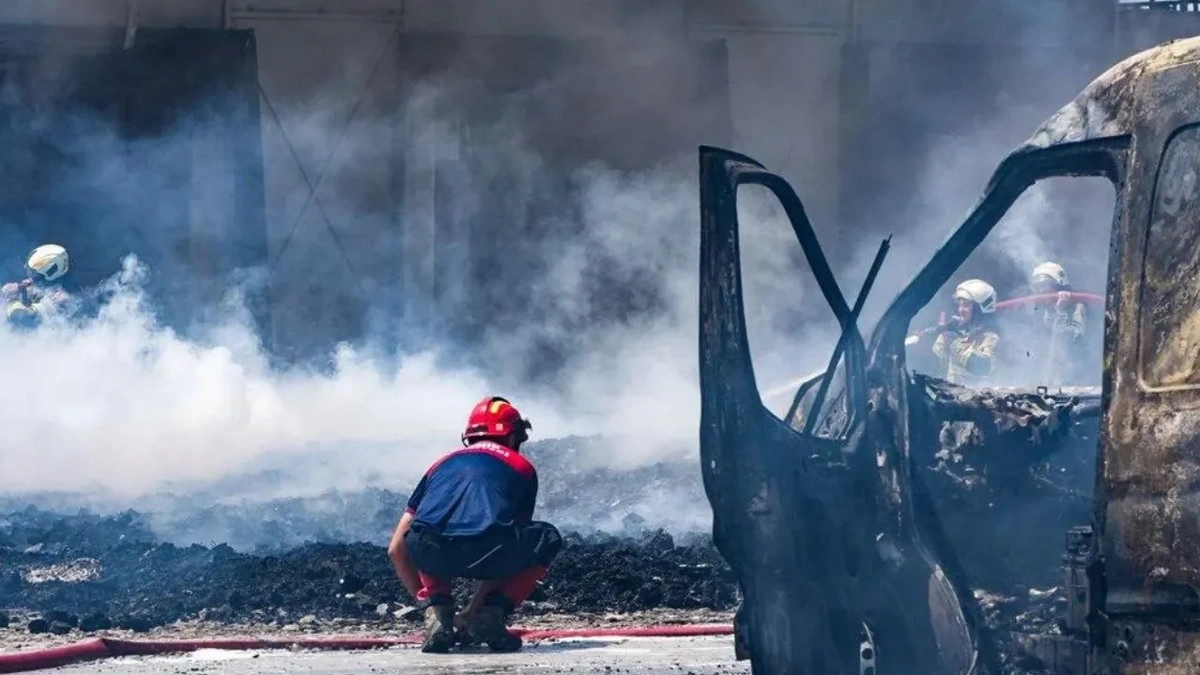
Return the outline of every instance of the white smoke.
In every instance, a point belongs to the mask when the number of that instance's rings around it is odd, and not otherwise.
[[[428,453],[446,438],[438,429],[452,430],[461,423],[462,409],[487,388],[476,376],[435,367],[427,355],[414,355],[391,373],[376,366],[369,357],[345,348],[336,354],[333,376],[271,371],[243,315],[234,314],[211,330],[209,341],[190,341],[157,323],[139,285],[142,270],[133,258],[109,286],[115,293],[96,318],[77,324],[57,316],[32,333],[0,329],[0,365],[15,385],[5,388],[0,420],[7,448],[0,460],[0,490],[15,491],[99,489],[132,495],[162,487],[165,483],[210,480],[243,467],[264,453],[295,451],[313,443],[405,441]]]
[[[697,363],[698,192],[695,183],[670,170],[638,176],[593,168],[580,201],[583,234],[563,250],[544,279],[535,280],[560,315],[580,315],[591,298],[579,289],[583,255],[599,251],[626,274],[645,274],[662,284],[666,309],[650,316],[636,316],[599,334],[586,334],[559,382],[549,385],[508,380],[509,374],[455,366],[435,350],[384,359],[386,344],[342,345],[331,356],[331,369],[273,368],[234,292],[217,321],[187,338],[160,323],[142,285],[149,271],[132,256],[104,288],[112,294],[95,318],[76,321],[54,318],[32,333],[0,326],[0,369],[13,385],[0,390],[0,423],[7,449],[0,457],[0,492],[97,491],[130,497],[168,488],[181,490],[255,468],[268,457],[275,463],[322,453],[342,468],[334,475],[309,475],[310,484],[290,483],[296,492],[359,488],[371,482],[401,490],[441,453],[454,447],[471,404],[492,392],[510,397],[535,423],[535,438],[601,433],[611,438],[611,451],[583,460],[596,466],[631,468],[659,461],[696,461],[699,414]],[[785,243],[793,238],[785,219],[756,203],[743,224],[750,319],[757,363],[795,365],[794,338],[780,327],[778,308],[802,306],[803,278]],[[518,350],[525,335],[503,336],[504,348]],[[539,336],[554,326],[538,325],[528,329]],[[827,355],[815,349],[814,364]]]
[[[165,489],[180,491],[272,465],[284,474],[260,496],[282,496],[377,485],[405,491],[436,456],[454,447],[472,403],[489,393],[507,396],[534,422],[534,438],[600,433],[611,439],[604,452],[579,459],[594,466],[636,468],[662,461],[695,463],[698,459],[698,191],[693,156],[665,159],[657,170],[631,172],[595,165],[572,177],[576,192],[559,216],[562,231],[576,233],[552,245],[526,277],[538,303],[527,324],[486,338],[487,368],[461,358],[458,343],[395,354],[398,339],[381,333],[336,349],[324,370],[272,366],[233,288],[228,304],[199,330],[183,335],[163,326],[141,286],[143,271],[132,260],[113,282],[114,298],[94,321],[52,323],[33,333],[16,333],[0,325],[0,369],[9,385],[0,389],[0,492],[94,491],[130,497]],[[742,248],[747,318],[757,378],[762,390],[823,367],[838,335],[829,309],[815,289],[790,227],[771,197],[747,190],[742,197]],[[967,143],[957,137],[934,149],[922,185],[920,219],[876,225],[898,236],[876,286],[863,328],[963,217],[995,165],[1043,116],[1041,109],[998,110]],[[477,175],[462,175],[454,188],[457,209],[475,209],[472,199],[498,177],[514,180],[519,198],[545,197],[528,177],[543,159],[504,117],[521,113],[514,104],[491,129],[477,131],[492,162]],[[289,138],[305,159],[333,157],[335,167],[376,164],[390,149],[378,142],[383,126],[357,121],[339,155],[335,118],[314,95],[314,108],[288,119]],[[1062,220],[1050,201],[1037,197],[1014,214],[1024,226],[998,230],[985,246],[1019,271],[1042,259],[1077,253],[1086,259],[1099,237],[1061,239],[1040,224]],[[156,171],[111,159],[126,151],[108,136],[84,149],[83,183],[119,192],[127,204],[154,204],[154,192],[145,187]],[[872,236],[848,253],[849,266],[833,261],[848,303],[852,301],[879,240]],[[352,186],[337,184],[322,191],[321,200],[340,225],[376,226],[349,196]],[[436,138],[454,134],[456,111],[417,103],[416,133]],[[566,348],[566,363],[551,380],[522,377],[547,343]],[[641,280],[656,299],[605,296],[595,279]],[[604,302],[651,308],[595,327],[586,324],[591,310]],[[308,194],[282,196],[274,229],[286,230]],[[141,155],[174,151],[169,136],[140,149]],[[1065,86],[1053,93],[1056,106],[1075,92]],[[659,505],[678,515],[681,505],[673,496]],[[662,111],[661,126],[687,111]],[[264,122],[264,139],[276,133]],[[690,507],[707,514],[707,503]]]

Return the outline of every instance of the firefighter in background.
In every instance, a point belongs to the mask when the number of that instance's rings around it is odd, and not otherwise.
[[[34,249],[27,258],[25,268],[26,278],[18,282],[7,283],[0,288],[0,295],[4,298],[5,317],[11,324],[21,327],[31,327],[37,324],[44,313],[58,306],[70,296],[65,287],[70,269],[69,257],[64,247],[56,244],[44,244]]]
[[[946,380],[952,383],[965,386],[979,386],[988,382],[995,369],[996,352],[1000,339],[995,326],[996,293],[993,287],[983,280],[971,279],[960,283],[955,291],[956,312],[942,327],[932,349],[943,365]]]
[[[953,384],[970,387],[977,387],[989,385],[996,366],[996,357],[1000,339],[995,326],[996,296],[994,288],[983,280],[971,279],[958,284],[953,295],[956,305],[954,315],[940,326],[940,332],[931,350],[943,365],[944,378]],[[976,423],[964,421],[945,421],[938,436],[940,447],[935,456],[938,466],[956,476],[967,485],[980,479],[969,466],[962,467],[967,449],[980,446],[982,439]]]
[[[1044,370],[1042,385],[1053,386],[1073,383],[1068,381],[1076,375],[1075,357],[1084,337],[1086,322],[1085,310],[1082,303],[1070,297],[1071,289],[1064,267],[1054,262],[1046,262],[1035,267],[1030,276],[1030,287],[1036,295],[1057,295],[1056,302],[1046,307],[1041,319],[1047,331],[1047,340],[1044,344],[1043,358]]]
[[[69,257],[64,247],[56,244],[44,244],[34,249],[27,258],[25,266],[26,278],[20,281],[6,284],[0,288],[0,295],[4,297],[6,319],[15,326],[30,327],[37,325],[44,313],[58,306],[70,296],[65,286],[69,278],[70,266]]]

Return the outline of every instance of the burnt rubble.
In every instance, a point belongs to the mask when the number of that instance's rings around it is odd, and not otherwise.
[[[914,449],[933,448],[933,453],[913,452],[925,469],[921,474],[947,535],[972,586],[1018,593],[1028,588],[1051,588],[1061,581],[1061,562],[1069,529],[1092,522],[1092,489],[1099,424],[1096,393],[1067,395],[1046,393],[1036,395],[999,391],[975,392],[917,375],[918,386],[925,388],[926,413],[943,423],[920,425],[941,431],[937,439],[914,439]]]
[[[933,378],[916,376],[913,398],[922,402],[915,414],[929,416],[917,429],[937,430],[936,438],[913,438],[914,457],[924,470],[919,473],[962,572],[973,588],[986,622],[996,632],[1004,672],[1010,675],[1046,673],[1041,651],[1059,641],[1072,639],[1066,618],[1070,611],[1066,586],[1074,575],[1069,532],[1092,523],[1092,497],[1099,426],[1099,388],[1025,392],[1001,389],[973,391]]]
[[[0,608],[69,612],[76,622],[57,619],[59,625],[97,624],[99,615],[117,627],[142,628],[194,617],[226,622],[278,622],[305,616],[373,619],[413,603],[395,579],[384,549],[407,500],[409,484],[394,489],[374,487],[348,493],[335,490],[304,498],[219,500],[208,494],[155,496],[146,509],[115,511],[110,504],[90,510],[60,509],[73,501],[69,494],[30,499],[44,507],[24,506],[18,497],[1,498],[0,523]],[[537,515],[554,523],[566,534],[567,545],[532,601],[522,610],[527,613],[620,613],[661,608],[727,610],[737,605],[737,589],[729,571],[705,535],[669,534],[659,527],[683,516],[704,516],[706,504],[696,461],[672,461],[630,468],[589,467],[600,439],[567,438],[531,443],[527,450],[542,476]],[[260,482],[254,476],[235,479],[242,490],[251,493]],[[43,615],[34,630],[51,630],[56,621]],[[96,503],[80,496],[76,504]]]
[[[342,621],[387,625],[417,620],[414,603],[394,577],[384,547],[406,500],[405,492],[373,488],[353,493],[330,492],[319,497],[194,506],[181,496],[168,515],[138,511],[57,511],[25,506],[0,517],[0,610],[12,614],[7,630],[58,633],[87,633],[111,628],[142,631],[180,620],[200,619],[222,623],[312,627]],[[1061,546],[1068,528],[1087,521],[1095,419],[1062,421],[1063,447],[1043,456],[1028,424],[993,424],[978,416],[971,430],[929,454],[921,473],[989,625],[1000,634],[1057,634],[1063,612]],[[679,460],[631,470],[585,468],[586,442],[531,447],[543,480],[538,513],[566,531],[566,548],[521,615],[625,613],[660,609],[732,611],[739,601],[737,584],[706,533],[669,535],[652,504],[666,495],[694,511],[705,502],[696,462]],[[990,410],[1030,409],[1027,402],[998,400],[986,403]],[[1011,673],[1020,673],[1007,646],[1017,642],[1001,637]]]
[[[282,478],[274,467],[261,473],[232,477],[222,484],[129,500],[102,500],[90,495],[53,494],[0,497],[0,513],[19,510],[31,503],[49,512],[72,513],[85,504],[94,512],[110,516],[131,508],[143,514],[141,529],[124,536],[145,537],[184,546],[196,543],[212,546],[225,543],[237,550],[265,554],[282,552],[311,542],[330,543],[362,541],[386,546],[417,478],[395,483],[376,481],[364,488],[332,489],[302,496],[271,497]],[[711,526],[697,458],[681,451],[675,458],[637,466],[597,466],[597,459],[609,456],[603,440],[595,437],[569,437],[532,442],[523,450],[538,468],[540,479],[537,515],[566,530],[588,534],[602,532],[636,535],[643,529],[663,528],[673,532],[706,532]],[[649,518],[630,531],[625,519]]]
[[[131,512],[102,518],[85,512],[63,517],[27,508],[5,517],[0,558],[6,561],[0,579],[0,610],[32,614],[32,620],[14,621],[8,629],[52,634],[87,633],[113,628],[141,632],[180,620],[198,619],[222,623],[312,627],[346,620],[385,627],[403,624],[408,631],[421,615],[393,574],[383,546],[367,543],[311,543],[268,556],[239,552],[228,546],[182,546],[154,541],[147,533],[145,516]],[[625,613],[656,609],[733,610],[740,599],[734,578],[707,537],[695,536],[677,540],[663,530],[645,530],[639,535],[567,534],[565,547],[548,576],[516,618],[546,614]],[[976,591],[990,625],[999,632],[1045,633],[1054,631],[1062,596],[1058,589],[1020,587],[1001,592]],[[470,588],[462,583],[456,591],[464,603]],[[639,517],[626,518],[629,530],[639,527]]]
[[[367,543],[310,543],[273,556],[240,553],[227,546],[180,546],[148,540],[138,513],[102,518],[87,514],[59,517],[46,528],[47,513],[31,509],[6,516],[3,577],[0,581],[0,608],[22,609],[42,613],[28,629],[35,632],[78,629],[86,631],[115,627],[139,630],[197,616],[212,621],[289,623],[308,615],[320,620],[338,617],[368,620],[391,618],[394,610],[415,604],[395,578],[383,547]],[[730,572],[708,541],[676,542],[667,532],[653,529],[638,537],[570,534],[555,565],[523,612],[530,614],[558,612],[624,613],[656,608],[724,610],[736,607],[737,591]]]

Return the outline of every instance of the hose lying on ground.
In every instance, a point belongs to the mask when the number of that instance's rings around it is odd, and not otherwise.
[[[0,673],[15,673],[53,668],[80,662],[116,657],[184,653],[205,649],[234,650],[303,649],[326,650],[364,650],[420,644],[421,640],[419,633],[394,637],[358,637],[346,636],[285,639],[281,638],[230,638],[179,640],[128,640],[108,638],[94,638],[67,645],[28,651],[0,654]],[[544,630],[516,628],[510,631],[528,641],[575,638],[616,637],[683,637],[731,635],[734,627],[727,624],[708,624],[618,628],[549,629]]]

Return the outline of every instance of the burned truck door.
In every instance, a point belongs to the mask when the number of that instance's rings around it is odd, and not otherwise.
[[[977,675],[981,672],[973,637],[963,623],[959,589],[950,588],[936,561],[921,552],[910,527],[895,523],[893,484],[880,481],[878,459],[870,433],[864,346],[845,299],[835,281],[799,199],[785,181],[745,156],[704,146],[701,150],[701,249],[700,294],[701,455],[704,484],[713,512],[714,543],[736,575],[744,598],[734,623],[738,657],[751,659],[754,673],[801,675],[906,675],[910,673]],[[837,418],[834,424],[785,424],[764,406],[756,384],[746,333],[738,236],[737,187],[754,183],[770,189],[783,205],[822,293],[845,332],[845,358],[828,369],[842,384],[829,398],[831,415],[819,405],[805,414]]]
[[[1140,673],[1196,672],[1200,651],[1200,425],[1200,96],[1196,87],[1199,65],[1193,61],[1152,74],[1143,85],[1142,103],[1159,109],[1140,118],[1128,207],[1119,240],[1121,266],[1110,282],[1110,329],[1106,338],[1105,392],[1097,505],[1101,560],[1103,564],[1103,613],[1094,637],[1098,660],[1108,667],[1089,672]]]
[[[771,414],[761,401],[751,360],[743,304],[736,194],[740,184],[757,184],[769,188],[782,203],[825,298],[841,323],[851,312],[830,271],[798,197],[785,182],[745,156],[710,147],[700,147],[701,226],[700,309],[701,460],[705,489],[713,511],[713,541],[736,575],[744,597],[736,622],[739,658],[750,658],[755,673],[810,675],[846,675],[860,672],[861,621],[845,610],[856,604],[842,578],[856,563],[846,558],[837,534],[854,528],[852,509],[845,508],[847,487],[835,477],[845,446],[841,441],[798,433]],[[861,367],[862,339],[855,326],[848,326],[851,336],[854,367]]]

